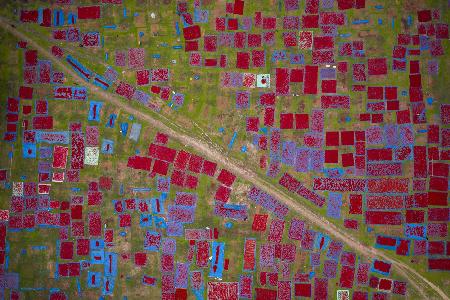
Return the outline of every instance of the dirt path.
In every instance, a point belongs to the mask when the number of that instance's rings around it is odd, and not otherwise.
[[[105,99],[110,103],[121,108],[125,112],[129,113],[155,127],[182,143],[191,147],[208,158],[217,162],[235,174],[255,185],[255,186],[277,198],[289,207],[293,211],[331,236],[340,240],[359,253],[363,256],[370,258],[376,257],[392,262],[394,268],[399,274],[407,279],[409,284],[413,286],[424,299],[434,299],[425,293],[424,289],[432,289],[443,299],[449,299],[445,292],[438,287],[409,266],[394,258],[372,247],[366,246],[362,244],[352,236],[322,217],[313,212],[306,206],[292,198],[285,192],[273,184],[268,182],[253,171],[245,167],[245,162],[241,162],[223,155],[217,145],[210,144],[191,136],[184,130],[167,119],[163,119],[171,125],[169,126],[142,111],[134,108],[116,95],[104,91],[98,87],[81,79],[76,73],[60,60],[54,57],[49,50],[44,48],[28,36],[10,25],[15,23],[0,16],[0,26],[13,35],[22,40],[28,41],[29,45],[35,49],[57,66],[81,85],[89,87],[90,93]],[[177,127],[177,131],[173,129],[173,127]]]

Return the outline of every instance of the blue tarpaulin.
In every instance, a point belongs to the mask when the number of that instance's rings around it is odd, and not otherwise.
[[[209,277],[220,279],[221,279],[223,275],[224,261],[224,253],[225,243],[223,242],[219,242],[213,241],[212,246],[212,258],[210,270],[209,275]]]

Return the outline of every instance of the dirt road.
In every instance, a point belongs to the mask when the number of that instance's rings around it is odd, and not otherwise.
[[[331,236],[340,240],[356,251],[362,256],[370,258],[376,257],[382,259],[392,262],[394,268],[399,274],[407,279],[409,284],[416,289],[424,299],[433,299],[436,295],[425,294],[425,290],[431,289],[443,299],[449,299],[445,292],[439,287],[435,285],[409,266],[396,259],[393,255],[387,255],[377,249],[362,244],[352,236],[312,211],[298,200],[297,201],[277,186],[269,182],[255,172],[245,167],[243,162],[224,156],[219,149],[220,147],[191,136],[184,130],[167,120],[161,121],[148,114],[143,110],[136,109],[114,94],[105,91],[94,85],[83,80],[71,69],[62,61],[54,57],[49,50],[42,47],[34,39],[20,31],[15,27],[10,26],[16,22],[0,17],[0,26],[7,31],[19,39],[28,41],[29,45],[38,51],[67,75],[71,75],[72,79],[82,85],[89,87],[89,92],[120,108],[125,112],[129,113],[155,127],[182,143],[191,147],[209,159],[217,162],[238,176],[246,180],[285,203],[290,209],[310,223],[315,225]],[[168,122],[170,126],[166,125]]]

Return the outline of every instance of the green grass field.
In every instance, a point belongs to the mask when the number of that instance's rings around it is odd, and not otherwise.
[[[115,51],[141,47],[145,49],[145,68],[166,67],[170,69],[170,86],[173,91],[185,95],[184,105],[176,111],[152,94],[153,100],[162,105],[159,114],[134,101],[123,100],[128,105],[166,123],[171,128],[218,147],[221,153],[236,160],[262,178],[266,183],[278,185],[279,176],[271,178],[259,166],[260,156],[270,154],[256,149],[252,135],[246,132],[245,123],[247,116],[263,116],[263,109],[257,103],[261,88],[250,89],[250,109],[241,110],[235,109],[235,93],[245,88],[223,88],[219,82],[224,70],[219,68],[189,67],[189,53],[172,48],[176,45],[184,45],[184,39],[175,34],[175,22],[179,20],[175,12],[176,1],[138,0],[124,0],[123,6],[102,5],[102,19],[95,21],[78,21],[77,26],[83,32],[98,31],[105,44],[97,48],[79,47],[78,43],[56,42],[51,38],[51,29],[32,24],[18,24],[18,11],[58,5],[39,2],[6,1],[0,9],[0,15],[14,21],[18,28],[47,50],[56,44],[93,72],[103,74],[109,65],[119,72],[119,80],[136,85],[136,70],[114,66]],[[49,114],[55,118],[54,130],[67,131],[71,122],[81,122],[84,126],[98,126],[100,133],[100,146],[103,139],[114,140],[114,155],[100,154],[99,166],[84,166],[79,183],[53,183],[51,191],[51,200],[68,201],[73,194],[86,195],[89,182],[96,181],[102,176],[114,177],[112,189],[103,193],[103,203],[99,208],[83,204],[83,215],[97,211],[101,213],[103,225],[114,229],[114,245],[108,251],[130,256],[126,259],[119,257],[113,299],[159,299],[161,295],[161,280],[152,288],[141,284],[142,275],[160,277],[160,253],[147,251],[147,266],[135,267],[132,254],[142,251],[146,229],[139,227],[139,212],[132,212],[132,227],[120,230],[112,201],[120,199],[157,197],[154,179],[148,177],[148,172],[127,169],[127,158],[138,153],[145,155],[158,130],[142,120],[136,119],[121,109],[89,92],[89,100],[103,101],[100,123],[88,121],[89,102],[53,100],[52,85],[35,85],[35,98],[20,103],[33,105],[37,97],[49,99]],[[408,27],[401,20],[410,14],[417,24],[416,10],[428,7],[440,9],[442,22],[449,23],[450,14],[445,1],[385,1],[383,10],[377,10],[374,6],[381,3],[367,0],[365,10],[346,10],[347,25],[337,31],[341,34],[351,34],[350,38],[336,36],[335,45],[346,41],[363,40],[366,58],[342,58],[348,62],[350,73],[337,75],[337,93],[349,95],[352,100],[351,109],[326,111],[325,130],[366,129],[368,125],[359,121],[358,117],[369,101],[365,93],[352,92],[351,63],[366,62],[368,57],[391,57],[398,33],[415,32],[415,26]],[[8,232],[9,256],[8,272],[19,273],[21,299],[47,299],[50,288],[60,288],[70,298],[98,299],[102,290],[87,287],[87,272],[83,271],[79,278],[55,278],[57,262],[61,263],[56,247],[59,236],[59,229],[38,228],[31,231]],[[256,238],[258,254],[261,244],[267,241],[268,230],[262,234],[251,230],[253,214],[268,213],[247,200],[246,193],[252,183],[240,178],[234,183],[230,202],[249,204],[249,218],[245,221],[232,221],[233,228],[225,228],[227,220],[214,216],[214,195],[219,183],[213,178],[200,175],[195,221],[184,228],[219,228],[220,240],[225,242],[225,256],[230,262],[229,269],[225,271],[222,280],[226,282],[239,281],[243,266],[244,238]],[[427,105],[426,116],[429,123],[439,123],[439,103],[448,103],[447,87],[449,80],[449,42],[443,41],[444,55],[434,58],[428,53],[420,56],[424,98],[433,97],[434,105]],[[23,51],[16,47],[17,39],[0,28],[0,99],[0,112],[6,112],[7,97],[16,97],[23,80]],[[327,218],[326,206],[319,208],[305,199],[291,194],[297,201],[351,235],[363,245],[372,247],[378,234],[400,236],[404,235],[402,226],[374,226],[370,232],[365,224],[363,215],[349,215],[348,210],[350,193],[346,192],[340,219]],[[38,159],[22,159],[22,127],[19,122],[18,139],[14,144],[0,142],[0,169],[8,169],[8,182],[38,182]],[[290,95],[277,98],[275,126],[279,126],[279,113],[298,112],[310,113],[312,109],[320,106],[317,95],[291,96],[302,92],[302,84],[291,85]],[[428,272],[426,257],[398,256],[391,251],[380,250],[412,268],[449,294],[447,272]],[[274,50],[284,49],[281,33],[283,29],[278,25],[275,45],[260,47],[266,51],[266,64],[264,68],[250,68],[246,73],[271,73],[271,91],[275,83],[275,67],[293,67],[287,62],[272,62],[271,55]],[[279,1],[246,1],[244,15],[252,18],[257,11],[276,17],[299,14],[278,9]],[[366,85],[385,86],[399,86],[399,91],[407,90],[409,84],[409,65],[406,72],[390,72],[385,76],[370,78]],[[290,274],[314,272],[321,276],[326,253],[322,253],[321,265],[313,270],[308,252],[300,250],[297,242],[297,257],[290,266]],[[205,1],[202,8],[209,10],[209,23],[201,24],[202,34],[215,34],[215,18],[224,15],[225,1]],[[206,58],[218,58],[222,53],[228,56],[228,70],[242,72],[236,68],[235,48],[222,48],[216,53],[203,52],[203,42],[198,48]],[[122,122],[142,124],[141,134],[137,143],[121,135],[118,124]],[[184,262],[189,248],[189,242],[179,237],[174,262]],[[0,192],[0,210],[10,210],[11,189],[1,187]],[[328,285],[329,299],[334,299],[339,286],[340,264],[335,278],[330,279]],[[307,130],[291,132],[283,131],[283,139],[294,141],[300,145]],[[295,173],[295,177],[308,187],[312,187],[312,179],[323,173]],[[435,58],[439,64],[439,75],[426,77],[426,63]],[[168,146],[194,153],[198,151],[169,138]],[[357,219],[360,225],[358,230],[345,229],[343,219]],[[302,53],[305,57],[305,64],[311,64],[311,51],[287,49],[289,53]],[[96,1],[79,0],[73,5],[63,7],[65,12]],[[176,193],[185,190],[172,185],[166,205],[172,204]],[[113,113],[118,115],[115,128],[106,128],[107,117]],[[152,187],[152,192],[140,194],[131,193],[131,187]],[[423,297],[409,284],[407,299],[419,299]],[[261,269],[258,264],[253,276],[253,287],[260,287],[257,274],[270,269]],[[413,177],[412,163],[404,163],[404,177]],[[381,125],[395,122],[395,113],[387,112]],[[399,96],[401,109],[407,109],[409,100],[407,96]],[[427,145],[426,134],[416,137],[416,145]],[[369,24],[352,25],[351,21],[357,19],[370,19]],[[394,270],[389,277],[396,280],[408,280]],[[294,172],[293,168],[282,164],[280,173]],[[227,146],[236,131],[237,139],[232,149]],[[101,265],[92,265],[88,271],[102,272]],[[282,243],[292,243],[285,228]],[[352,290],[375,292],[367,286],[358,287]],[[68,76],[63,85],[74,85],[74,79]],[[372,262],[359,253],[357,262]],[[150,85],[137,88],[150,94]],[[0,122],[0,133],[5,132],[6,122]],[[47,250],[33,250],[32,246],[46,246]],[[403,299],[406,297],[390,294],[389,299]],[[291,212],[286,219],[286,225],[296,215]],[[322,231],[311,223],[307,229]],[[342,153],[353,151],[352,147],[342,148]],[[70,189],[75,186],[81,189],[77,194]],[[209,268],[202,274],[207,282]],[[10,289],[5,290],[5,299],[9,299]],[[414,129],[426,129],[426,125],[417,125]],[[117,29],[103,28],[113,24],[117,25]],[[245,153],[240,150],[244,145],[250,149]],[[127,18],[123,17],[123,7],[127,8]],[[122,183],[126,194],[119,194]],[[75,256],[78,261],[90,258]],[[251,28],[255,32],[262,32],[261,28]],[[195,299],[194,295],[188,291],[189,299]],[[191,271],[198,269],[193,261]],[[424,290],[426,294],[434,295],[431,290]],[[29,118],[20,113],[20,120]],[[314,29],[314,34],[320,34],[320,29]],[[119,236],[120,231],[126,232],[126,236]],[[158,53],[162,58],[151,58]],[[303,0],[299,12],[305,7]],[[78,279],[82,293],[78,292]],[[328,191],[322,194],[328,199]],[[344,250],[353,251],[346,246]]]

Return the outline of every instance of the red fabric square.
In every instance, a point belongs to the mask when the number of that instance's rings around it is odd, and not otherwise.
[[[321,86],[322,90],[322,93],[336,93],[336,80],[322,80]]]
[[[216,31],[225,31],[225,18],[221,17],[220,18],[218,17],[215,22],[216,27]]]
[[[386,75],[387,73],[387,62],[386,58],[369,58],[368,61],[368,74],[371,75]]]
[[[342,131],[341,134],[341,144],[344,145],[354,145],[354,131]]]
[[[276,17],[263,17],[263,29],[267,30],[276,29],[276,25],[277,21]]]
[[[183,33],[185,40],[191,40],[198,39],[201,35],[201,31],[199,26],[197,25],[193,25],[195,26],[188,26],[190,27],[183,28]]]
[[[136,252],[134,256],[134,261],[136,266],[145,266],[147,261],[147,257],[146,253],[140,252]]]
[[[351,194],[350,196],[350,200],[349,213],[352,214],[362,214],[362,195],[356,194]]]
[[[188,170],[195,173],[199,173],[201,170],[203,163],[203,158],[200,156],[193,154],[192,153],[189,160],[188,169]]]
[[[179,170],[186,170],[189,159],[191,154],[183,150],[180,150],[177,155],[174,163],[174,167]]]
[[[356,141],[365,141],[365,131],[355,131],[355,137]]]
[[[194,51],[198,51],[198,41],[196,40],[192,41],[185,41],[185,51],[187,52]]]
[[[354,166],[354,160],[353,153],[344,153],[346,154],[342,154],[342,165],[343,167],[347,167]]]
[[[217,179],[220,182],[227,186],[231,186],[234,182],[236,178],[236,176],[227,170],[226,169],[222,169]]]
[[[325,150],[325,163],[338,163],[338,150]]]
[[[28,115],[30,114],[32,110],[32,106],[30,105],[24,105],[22,109],[23,116],[24,115]]]
[[[431,21],[432,17],[431,10],[419,10],[421,11],[417,11],[418,19],[419,22],[427,22]]]
[[[337,1],[338,3],[338,9],[340,10],[344,10],[353,8],[354,0],[339,0]]]
[[[238,30],[238,20],[233,18],[229,18],[231,19],[228,19],[228,30]]]
[[[383,279],[380,280],[379,285],[379,289],[382,290],[391,290],[392,286],[392,280],[383,278]]]
[[[207,175],[210,176],[214,176],[217,166],[217,164],[213,162],[206,160],[205,160],[202,167],[202,173]]]
[[[131,225],[131,215],[127,214],[123,214],[119,215],[119,226],[122,227],[130,227]]]
[[[196,176],[188,175],[187,176],[185,180],[184,187],[188,188],[189,189],[196,189],[198,185],[198,178]]]
[[[252,61],[253,67],[264,67],[265,65],[265,51],[263,50],[252,50]]]
[[[149,84],[149,80],[150,80],[149,76],[150,74],[149,70],[138,70],[137,72],[136,70],[136,75],[137,85],[145,85]]]
[[[164,176],[167,175],[169,166],[169,163],[165,161],[159,160],[155,160],[152,170],[152,174],[159,174]]]
[[[346,62],[338,62],[337,64],[337,68],[338,72],[343,73],[347,73],[348,71],[348,63]]]
[[[60,258],[63,259],[73,259],[73,242],[61,242],[60,247]]]
[[[302,28],[306,29],[309,28],[318,28],[319,26],[319,15],[302,15]]]
[[[309,115],[307,114],[295,114],[295,119],[296,129],[308,129],[309,127]]]
[[[33,87],[21,86],[19,90],[19,97],[22,99],[32,99],[33,95]]]
[[[296,297],[311,297],[311,284],[309,283],[296,283],[294,289],[295,290],[294,292]]]
[[[71,208],[71,218],[74,219],[82,219],[82,213],[83,209],[82,205],[73,205]]]
[[[243,69],[247,69],[249,68],[250,58],[250,54],[247,52],[237,52],[236,68]]]
[[[372,114],[371,117],[371,122],[374,123],[382,123],[384,119],[384,115],[382,114]]]
[[[247,117],[246,126],[246,130],[249,132],[258,132],[259,128],[259,118],[257,117]]]
[[[208,35],[204,36],[204,51],[209,52],[215,52],[217,49],[217,36],[213,35]]]
[[[254,217],[252,225],[252,230],[255,231],[264,232],[266,229],[267,225],[268,215],[255,214]]]
[[[406,124],[411,122],[410,117],[410,112],[408,108],[407,110],[397,111],[396,114],[397,120],[397,124]]]
[[[231,191],[231,189],[225,186],[221,185],[217,190],[215,194],[215,198],[214,199],[221,202],[228,202]]]
[[[171,177],[171,183],[178,186],[183,186],[184,184],[185,179],[186,175],[184,172],[178,170],[174,170]]]
[[[399,110],[399,101],[387,101],[386,105],[386,109],[389,111],[394,111]]]
[[[89,255],[90,247],[90,240],[88,239],[78,239],[77,242],[77,254],[78,256],[82,256]]]
[[[262,39],[261,34],[255,34],[249,33],[247,39],[248,47],[252,48],[255,47],[261,47],[261,43]]]
[[[303,82],[304,70],[302,69],[291,69],[290,74],[290,82]]]
[[[283,129],[293,129],[294,119],[294,115],[291,113],[281,113],[280,116],[280,128]]]
[[[326,146],[339,146],[339,132],[335,131],[337,132],[326,132]]]

